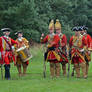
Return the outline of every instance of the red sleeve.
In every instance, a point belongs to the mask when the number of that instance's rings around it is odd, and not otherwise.
[[[1,52],[2,42],[2,38],[0,36],[0,50]]]
[[[87,41],[83,35],[82,42],[83,46],[87,46]]]
[[[63,47],[67,45],[67,39],[65,35],[63,35],[62,40],[61,42],[62,46]]]
[[[18,44],[17,41],[16,41],[12,39],[11,40],[12,45],[17,44]]]
[[[87,41],[88,49],[90,47],[91,41],[91,36],[89,35],[87,35]]]
[[[91,38],[90,48],[92,48],[92,40]]]
[[[48,36],[49,38],[48,34],[43,40],[42,43],[44,43],[48,42]]]
[[[70,49],[72,47],[73,43],[73,36],[72,36],[69,41],[69,43]]]

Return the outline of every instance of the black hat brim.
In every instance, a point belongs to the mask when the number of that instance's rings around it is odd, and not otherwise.
[[[3,32],[10,32],[12,30],[9,28],[4,28],[0,30]]]

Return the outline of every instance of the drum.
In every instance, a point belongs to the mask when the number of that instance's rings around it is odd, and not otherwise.
[[[26,45],[25,47],[22,47],[16,50],[16,51],[18,54],[18,55],[22,61],[23,62],[25,62],[32,58],[32,56],[29,51],[27,47],[26,49]]]

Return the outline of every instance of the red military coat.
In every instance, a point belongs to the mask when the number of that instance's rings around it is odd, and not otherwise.
[[[71,59],[72,63],[78,63],[85,62],[84,56],[80,53],[80,49],[81,51],[86,45],[87,47],[87,42],[84,36],[80,36],[78,40],[77,36],[72,36],[70,39],[69,43],[70,47],[71,49],[72,47],[71,54]],[[76,42],[77,41],[79,42]],[[77,48],[77,49],[76,50],[76,48]]]
[[[58,46],[59,40],[60,40],[58,35],[53,35],[53,37],[50,37],[50,35],[48,35],[40,42],[45,43],[49,44],[47,45],[48,51],[47,57],[47,61],[56,63],[60,61],[58,60],[57,59],[59,55],[56,53],[55,54],[55,49],[53,50],[50,49],[55,48],[59,47]]]
[[[13,60],[15,63],[15,59],[14,55],[13,55],[11,50],[10,49],[9,45],[8,44],[4,39],[4,38],[9,42],[11,46],[15,44],[16,44],[18,43],[9,37],[8,40],[5,36],[3,39],[3,35],[1,38],[0,36],[0,54],[1,54],[0,58],[1,56],[0,60],[0,64],[5,64],[3,63],[7,64],[11,64],[9,63]]]

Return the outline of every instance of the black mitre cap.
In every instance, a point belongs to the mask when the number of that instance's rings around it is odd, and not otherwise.
[[[9,28],[2,28],[1,31],[4,32],[10,32],[12,30]]]
[[[72,31],[73,30],[74,31],[78,31],[78,27],[73,27]]]

